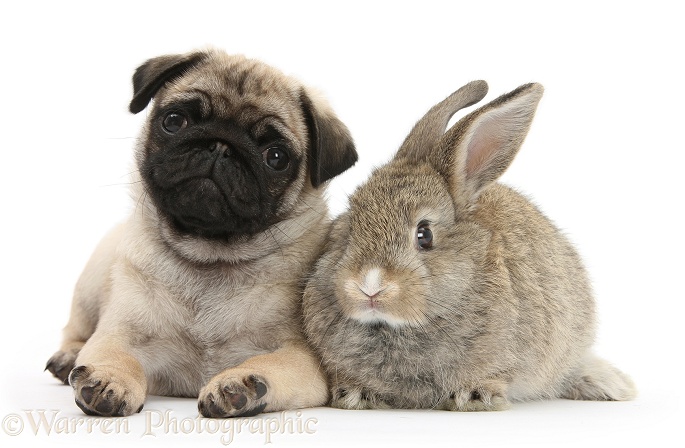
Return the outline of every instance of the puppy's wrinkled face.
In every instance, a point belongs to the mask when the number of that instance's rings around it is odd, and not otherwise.
[[[309,137],[301,97],[302,88],[296,82],[260,62],[215,52],[164,86],[156,93],[154,106],[149,113],[146,133],[138,154],[138,164],[145,187],[161,216],[179,234],[226,240],[262,231],[280,219],[280,215],[290,208],[306,182],[306,158]]]

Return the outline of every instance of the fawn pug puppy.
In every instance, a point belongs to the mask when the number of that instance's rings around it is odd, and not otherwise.
[[[135,150],[136,171],[131,186],[136,207],[127,221],[110,232],[100,243],[76,285],[71,314],[60,350],[48,360],[47,369],[74,389],[76,404],[88,415],[126,416],[141,410],[147,394],[199,397],[198,409],[206,417],[250,416],[261,412],[322,405],[329,399],[326,381],[317,360],[304,343],[298,310],[303,276],[321,250],[330,224],[323,196],[325,182],[354,165],[357,155],[347,128],[325,103],[295,80],[258,61],[211,50],[152,58],[137,69],[133,77],[134,96],[129,106],[132,113],[139,113],[155,98]]]

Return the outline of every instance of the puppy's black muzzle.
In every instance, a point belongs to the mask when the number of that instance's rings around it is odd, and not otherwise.
[[[274,200],[268,196],[268,184],[259,147],[246,133],[239,129],[225,126],[219,131],[198,126],[179,139],[174,136],[164,137],[158,150],[150,151],[143,167],[144,178],[150,194],[159,210],[166,214],[177,229],[182,232],[212,238],[222,238],[243,234],[253,234],[267,228]]]

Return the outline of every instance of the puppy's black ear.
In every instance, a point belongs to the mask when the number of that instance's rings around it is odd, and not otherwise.
[[[326,107],[317,107],[312,101],[308,94],[303,89],[300,96],[304,114],[309,134],[309,146],[310,174],[312,186],[316,187],[342,173],[355,164],[358,158],[353,140],[346,126]]]
[[[149,60],[137,68],[133,76],[133,88],[134,92],[132,101],[130,102],[129,109],[134,114],[143,110],[161,87],[166,83],[181,76],[187,70],[196,65],[207,57],[207,53],[201,52],[188,53],[190,54],[160,56]]]

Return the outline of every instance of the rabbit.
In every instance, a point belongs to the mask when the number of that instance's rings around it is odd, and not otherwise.
[[[469,83],[432,108],[415,126],[391,161],[378,169],[349,197],[349,209],[335,219],[327,245],[307,281],[303,297],[303,316],[306,335],[328,374],[332,407],[348,409],[420,408],[462,411],[495,411],[509,408],[512,402],[548,398],[587,400],[632,400],[637,393],[630,377],[591,353],[596,326],[595,305],[589,280],[580,258],[568,240],[527,198],[496,181],[511,163],[526,136],[544,88],[538,83],[525,84],[465,116],[445,133],[449,119],[456,111],[481,101],[489,88],[483,80]]]

